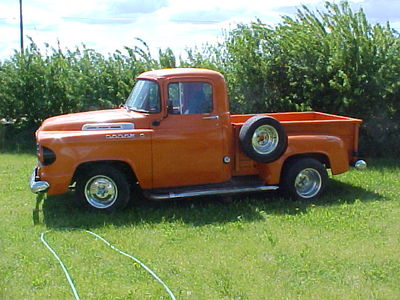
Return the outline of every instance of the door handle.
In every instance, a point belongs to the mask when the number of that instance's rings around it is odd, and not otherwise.
[[[219,118],[219,116],[217,115],[213,115],[215,116],[207,116],[202,118],[202,119],[209,120],[218,120]]]

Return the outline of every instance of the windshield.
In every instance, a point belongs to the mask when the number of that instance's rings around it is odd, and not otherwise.
[[[128,109],[140,112],[151,113],[155,113],[160,112],[160,96],[159,87],[157,83],[149,80],[138,80],[131,93],[127,100],[126,105]]]

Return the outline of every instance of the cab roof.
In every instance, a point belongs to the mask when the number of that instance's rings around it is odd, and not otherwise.
[[[163,78],[184,77],[205,77],[210,79],[223,80],[223,75],[218,72],[211,70],[207,69],[193,68],[174,68],[172,69],[162,69],[145,72],[141,74],[136,78],[141,79],[146,79],[144,78],[153,79]]]

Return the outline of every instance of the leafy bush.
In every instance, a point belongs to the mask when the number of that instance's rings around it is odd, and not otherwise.
[[[343,114],[364,119],[360,142],[364,154],[378,156],[391,154],[400,155],[400,143],[398,137],[400,133],[399,121],[400,117],[400,37],[389,25],[369,24],[362,10],[354,14],[346,1],[340,4],[326,3],[324,11],[312,12],[306,6],[299,10],[295,18],[284,17],[282,23],[273,28],[266,25],[259,21],[249,24],[242,24],[227,34],[224,42],[212,48],[211,54],[206,55],[202,60],[194,61],[197,65],[208,64],[221,71],[227,79],[230,93],[232,112],[291,111],[317,110],[326,112]],[[199,53],[194,53],[192,57],[199,57]]]
[[[80,111],[115,107],[125,101],[134,83],[136,76],[147,70],[162,67],[175,67],[175,59],[170,49],[159,53],[159,62],[153,59],[146,44],[141,40],[142,47],[129,48],[125,46],[125,54],[118,50],[107,58],[93,50],[85,47],[64,51],[46,46],[45,56],[32,40],[29,46],[23,53],[16,53],[10,59],[5,61],[0,67],[0,118],[15,121],[16,126],[29,127],[36,126],[48,116]]]
[[[224,41],[216,45],[205,45],[200,49],[188,49],[186,59],[180,59],[179,65],[185,67],[205,67],[222,72],[226,78],[230,96],[232,113],[239,113],[316,110],[325,112],[343,114],[363,119],[360,144],[363,155],[382,156],[390,155],[400,156],[400,100],[400,36],[389,25],[369,24],[363,11],[353,12],[346,1],[338,4],[326,2],[324,11],[313,12],[304,6],[294,18],[284,17],[281,23],[274,27],[267,26],[258,20],[250,24],[242,24],[225,34]],[[176,67],[177,63],[174,53],[169,49],[159,51],[159,57],[154,60],[145,42],[139,40],[142,45],[116,52],[106,57],[93,50],[82,47],[69,52],[47,47],[45,56],[32,41],[23,54],[16,53],[9,59],[0,64],[0,118],[16,120],[16,126],[35,127],[46,117],[57,114],[94,109],[114,107],[125,101],[137,75],[144,71],[159,68]]]

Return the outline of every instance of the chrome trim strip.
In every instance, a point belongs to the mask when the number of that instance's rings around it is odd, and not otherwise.
[[[87,123],[89,124],[84,124],[82,127],[82,131],[101,130],[130,130],[134,129],[134,124],[132,123]]]
[[[49,189],[50,185],[48,182],[44,181],[36,181],[36,168],[37,170],[36,166],[33,170],[33,171],[30,178],[30,186],[31,192],[36,194],[41,192],[45,192]]]
[[[264,186],[244,187],[236,187],[220,189],[214,189],[200,190],[192,191],[177,193],[171,192],[163,194],[152,193],[147,191],[145,192],[145,196],[153,200],[161,200],[181,198],[190,197],[204,196],[215,195],[223,195],[239,193],[245,193],[256,192],[276,190],[280,187],[276,186],[268,186],[262,185]]]
[[[219,116],[217,115],[211,115],[213,116],[208,116],[202,117],[202,119],[209,120],[218,120],[219,118]]]

